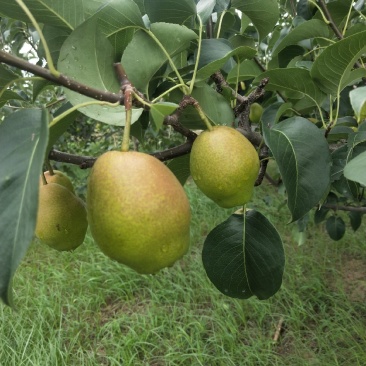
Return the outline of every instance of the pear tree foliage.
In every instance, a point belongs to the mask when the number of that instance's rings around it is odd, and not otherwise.
[[[362,224],[362,217],[366,210],[365,188],[366,182],[366,9],[364,1],[351,2],[340,0],[250,0],[91,0],[40,1],[36,0],[0,0],[0,255],[0,297],[7,305],[12,305],[12,279],[34,236],[38,204],[39,179],[45,159],[62,161],[89,169],[101,151],[92,156],[71,151],[55,151],[54,146],[70,129],[76,137],[88,124],[123,130],[128,109],[132,121],[131,136],[143,146],[146,140],[174,130],[181,138],[166,139],[159,151],[145,151],[166,162],[183,186],[190,177],[189,155],[198,130],[206,129],[205,118],[213,125],[225,125],[237,129],[251,142],[259,155],[260,165],[256,186],[269,177],[274,182],[266,170],[269,163],[278,170],[277,182],[286,194],[287,220],[303,232],[309,219],[324,226],[333,240],[341,239],[346,230],[357,230]],[[281,287],[285,261],[281,237],[264,212],[259,212],[248,205],[238,208],[207,235],[202,252],[203,264],[209,278],[219,291],[228,296],[245,299],[254,295],[261,299],[272,297]],[[252,122],[250,117],[251,104],[261,105],[261,113]],[[349,222],[345,222],[338,214],[341,209],[349,213]]]

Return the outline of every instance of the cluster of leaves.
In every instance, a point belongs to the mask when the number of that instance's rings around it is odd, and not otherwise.
[[[236,0],[167,0],[145,1],[140,0],[44,1],[32,0],[24,1],[37,22],[43,24],[42,30],[46,44],[40,41],[18,1],[0,0],[2,36],[7,43],[0,55],[0,101],[7,109],[2,115],[7,116],[1,125],[0,144],[2,163],[0,198],[5,208],[0,214],[1,229],[10,232],[0,250],[0,296],[9,303],[10,281],[32,237],[37,207],[38,175],[41,171],[43,158],[76,119],[81,125],[87,120],[110,125],[112,129],[124,125],[125,106],[88,105],[66,114],[73,105],[85,104],[93,99],[84,93],[90,86],[101,91],[93,97],[113,102],[103,95],[104,90],[119,94],[121,86],[113,64],[121,63],[139,98],[132,113],[133,126],[130,133],[140,141],[165,129],[166,116],[177,112],[180,126],[193,130],[206,128],[199,111],[191,105],[181,108],[185,94],[192,96],[212,124],[245,127],[249,138],[254,133],[264,138],[257,146],[259,151],[266,145],[271,153],[263,159],[275,159],[287,194],[287,202],[292,222],[302,220],[314,206],[321,205],[314,220],[321,223],[329,212],[334,212],[327,220],[327,230],[334,240],[340,239],[344,225],[335,211],[341,206],[361,208],[352,212],[352,228],[358,228],[365,205],[364,188],[366,184],[366,97],[364,57],[366,49],[365,10],[364,1],[334,1]],[[280,288],[284,266],[283,244],[276,230],[261,212],[251,211],[232,215],[209,234],[203,248],[203,262],[208,275],[218,289],[229,296],[245,298],[255,295],[262,300],[271,296]],[[26,80],[29,74],[15,69],[29,70],[24,64],[31,57],[22,55],[22,41],[30,44],[30,54],[38,58],[38,65],[54,63],[61,74],[79,83],[77,89],[63,89],[48,80],[38,78]],[[267,77],[266,92],[258,101],[265,108],[259,126],[250,126],[248,109],[255,89]],[[168,165],[184,184],[189,175],[189,158],[184,156],[170,161]],[[29,202],[22,199],[16,204],[5,198],[27,190],[32,198]],[[4,50],[23,57],[23,62],[8,62]],[[14,158],[22,161],[21,169],[13,171]],[[212,75],[219,72],[225,82],[214,82]],[[72,133],[80,136],[86,131],[78,126]],[[16,38],[14,29],[21,29],[21,40]],[[32,131],[32,141],[26,140],[29,127]],[[56,118],[58,122],[47,129],[47,124]],[[9,106],[23,109],[13,114]],[[27,149],[19,146],[25,141],[29,142]],[[18,223],[9,225],[9,216]],[[36,105],[42,109],[28,109]],[[37,75],[37,67],[32,72]]]

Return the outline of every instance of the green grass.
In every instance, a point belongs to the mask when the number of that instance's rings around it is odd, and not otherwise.
[[[283,286],[275,296],[265,302],[257,299],[239,300],[226,297],[215,289],[205,274],[200,255],[205,237],[214,226],[226,219],[232,211],[220,209],[197,191],[191,182],[187,187],[193,210],[191,250],[181,261],[153,276],[140,275],[125,267],[111,261],[100,252],[89,235],[84,245],[72,253],[60,253],[34,242],[17,272],[14,281],[16,312],[0,304],[0,366],[33,365],[37,366],[136,365],[156,366],[175,365],[235,366],[248,365],[366,365],[366,244],[364,227],[354,234],[348,227],[344,238],[338,242],[331,241],[321,226],[317,227],[310,223],[305,244],[299,247],[291,234],[293,225],[284,224],[289,220],[288,210],[282,203],[282,196],[272,187],[264,185],[256,190],[253,206],[267,216],[278,229],[285,243],[286,263]],[[283,320],[281,335],[277,342],[273,342],[276,326]]]

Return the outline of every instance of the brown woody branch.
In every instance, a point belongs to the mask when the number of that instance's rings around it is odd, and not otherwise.
[[[123,105],[124,100],[123,95],[97,89],[81,83],[74,80],[70,78],[63,74],[58,77],[55,76],[47,69],[34,64],[3,51],[0,51],[0,62],[7,64],[41,77],[56,84],[60,85],[86,96],[90,97],[97,100],[109,102],[114,103],[118,102]]]
[[[167,125],[172,126],[173,129],[177,132],[186,137],[187,137],[187,140],[193,142],[197,136],[197,134],[182,125],[179,121],[179,112],[177,112],[172,115],[168,116],[166,116],[164,120],[164,124]]]
[[[349,206],[332,204],[331,204],[326,203],[322,205],[322,207],[331,209],[335,211],[339,210],[343,211],[356,212],[362,213],[366,213],[366,207],[362,207],[358,206],[358,207],[353,206]]]
[[[12,55],[4,51],[0,51],[0,62],[7,64],[41,77],[51,82],[97,100],[109,102],[113,103],[118,102],[124,105],[124,89],[128,86],[132,86],[121,64],[114,64],[115,70],[121,86],[121,92],[118,94],[105,91],[94,88],[76,81],[63,74],[57,77],[52,74],[49,70]],[[176,131],[187,137],[187,141],[180,145],[163,151],[149,154],[164,162],[165,161],[190,153],[193,142],[198,135],[182,125],[179,121],[179,116],[184,109],[190,105],[196,106],[198,102],[190,96],[186,96],[182,100],[178,109],[173,115],[167,116],[164,120],[164,125],[170,125]],[[51,149],[48,158],[55,161],[68,163],[77,165],[84,169],[92,167],[96,159],[95,157],[75,155]],[[248,109],[248,115],[250,105],[264,93],[263,87],[269,82],[265,78],[258,87],[247,97],[240,96],[233,89],[232,91],[240,103],[236,110],[239,115],[244,108]],[[260,134],[245,129],[241,131],[254,145],[259,146],[262,140]],[[218,86],[230,87],[219,71],[212,77]],[[267,160],[263,159],[261,165],[261,169],[256,184],[257,186],[262,182],[267,164]],[[143,95],[134,89],[141,99],[146,100]],[[138,101],[135,105],[142,106]],[[144,105],[145,110],[149,109]]]
[[[323,0],[318,0],[319,7],[320,7],[329,23],[330,28],[332,29],[338,39],[340,40],[344,38],[343,35],[338,28],[335,23],[328,9],[328,8]]]
[[[245,96],[243,100],[234,110],[234,111],[235,116],[239,116],[243,113],[246,115],[242,118],[249,119],[250,105],[252,104],[264,95],[265,91],[264,89],[267,84],[268,84],[269,80],[269,78],[264,78],[256,88],[246,97]]]
[[[67,163],[77,165],[82,169],[91,168],[94,164],[97,159],[96,157],[77,155],[67,153],[56,150],[51,150],[48,156],[49,159],[54,161]],[[187,141],[182,144],[166,150],[159,152],[150,153],[149,155],[156,157],[159,161],[165,161],[188,154],[191,150],[193,141]]]
[[[340,40],[344,39],[344,37],[342,33],[338,28],[334,21],[324,0],[317,0],[318,3],[325,16],[329,23],[329,25],[332,30],[338,39]],[[363,66],[358,62],[356,62],[354,66],[357,68],[363,68]],[[364,82],[366,82],[366,78],[362,78]]]
[[[222,92],[224,87],[229,89],[230,90],[233,97],[236,98],[239,103],[243,103],[246,99],[245,97],[239,94],[232,88],[230,86],[220,71],[218,71],[211,75],[211,79],[215,82],[217,91],[220,93]]]

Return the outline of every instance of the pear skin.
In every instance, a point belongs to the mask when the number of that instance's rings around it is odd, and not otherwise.
[[[148,274],[154,273],[165,267],[171,266],[188,251],[190,239],[190,206],[185,191],[174,175],[162,162],[147,154],[131,151],[127,152],[109,151],[99,157],[93,167],[89,177],[87,191],[87,199],[88,219],[92,235],[101,250],[109,257],[128,266],[138,272]]]
[[[252,103],[254,104],[251,104],[250,109],[249,118],[252,123],[257,124],[260,122],[261,117],[263,113],[263,108],[260,104],[256,103]]]
[[[49,171],[44,172],[44,175],[46,179],[47,183],[57,183],[63,186],[73,193],[75,193],[73,185],[69,177],[64,173],[58,170],[53,170],[54,174],[52,176]],[[42,179],[40,179],[40,185],[43,185]]]
[[[59,251],[66,251],[75,249],[83,243],[88,226],[86,209],[83,201],[72,193],[65,187],[57,183],[50,183],[40,186],[39,197],[39,203],[35,233],[37,238],[45,244]]]
[[[206,130],[197,137],[193,144],[190,157],[190,168],[192,177],[198,187],[205,195],[224,208],[230,208],[247,203],[252,197],[254,185],[256,179],[259,171],[259,157],[254,147],[241,133],[230,127],[224,126],[215,126],[210,130]]]

